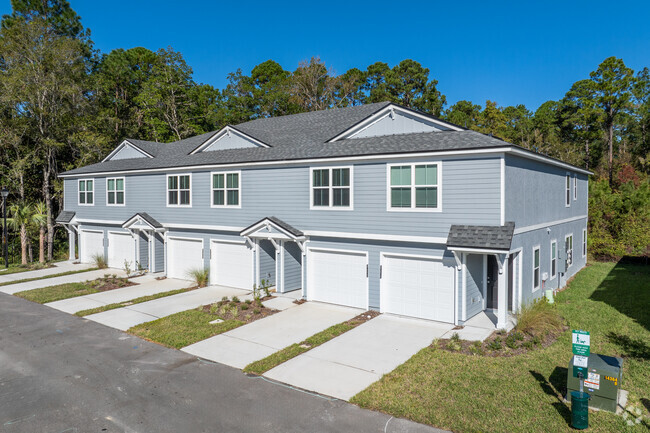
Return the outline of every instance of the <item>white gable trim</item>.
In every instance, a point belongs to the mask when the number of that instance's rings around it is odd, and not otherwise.
[[[246,140],[250,141],[257,145],[261,147],[267,148],[272,147],[262,142],[249,135],[242,132],[229,125],[227,125],[218,132],[211,137],[205,142],[192,151],[190,154],[195,154],[201,152],[224,137],[228,137],[232,134],[237,135],[242,138]]]
[[[150,157],[148,158],[153,158],[153,156],[127,140],[123,140],[123,142],[110,153],[101,161],[104,162],[109,160],[125,147],[130,147],[143,154],[143,156]]]
[[[304,236],[296,236],[286,230],[268,218],[263,219],[254,225],[246,229],[240,233],[241,236],[246,237],[253,237],[251,238],[260,237],[265,239],[268,238],[277,238],[287,240],[304,240]],[[257,233],[262,229],[267,227],[271,227],[282,234],[280,237],[276,234],[267,232],[263,232]]]
[[[390,104],[368,118],[340,133],[326,142],[334,142],[343,139],[350,138],[356,135],[386,117],[392,115],[392,113],[397,112],[407,116],[411,116],[436,125],[456,131],[461,131],[463,128],[458,127],[425,114],[398,106],[394,104]]]
[[[140,215],[137,214],[122,224],[122,227],[128,230],[132,228],[135,229],[147,230],[156,231],[164,231],[164,229],[160,229],[153,226]]]

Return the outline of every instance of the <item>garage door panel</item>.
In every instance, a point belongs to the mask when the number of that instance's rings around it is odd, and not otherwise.
[[[90,263],[94,262],[94,255],[104,255],[104,244],[103,246],[104,235],[103,231],[88,231],[82,230],[80,233],[80,261],[83,263]]]
[[[310,250],[308,267],[309,271],[308,292],[308,298],[312,300],[360,308],[367,308],[368,301],[366,267],[367,263],[367,256],[363,253],[336,252],[321,250]]]
[[[170,278],[189,279],[188,272],[193,269],[204,269],[203,254],[203,244],[202,239],[194,239],[176,238],[170,237],[168,240],[168,275]]]
[[[107,263],[109,267],[116,268],[124,268],[125,261],[128,262],[131,269],[135,269],[135,240],[130,233],[120,233],[108,232],[108,258]]]
[[[382,281],[382,311],[402,315],[446,322],[453,322],[454,269],[443,265],[441,261],[433,259],[417,258],[394,256],[386,256],[384,260],[384,277]]]
[[[251,289],[253,285],[253,250],[245,244],[237,243],[218,242],[214,241],[211,244],[211,252],[210,283],[214,285],[219,285],[247,289]]]

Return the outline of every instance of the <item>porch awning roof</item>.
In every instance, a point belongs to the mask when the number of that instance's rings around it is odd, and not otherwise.
[[[272,216],[270,217],[266,217],[248,227],[241,231],[240,235],[244,237],[259,238],[282,238],[294,240],[300,240],[304,239],[304,233],[285,222],[277,217]]]
[[[139,212],[134,215],[130,218],[126,220],[122,226],[123,228],[130,229],[130,228],[137,229],[154,230],[159,231],[163,229],[163,225],[156,220],[148,214],[144,212]]]
[[[449,232],[447,243],[449,249],[456,249],[460,250],[465,249],[496,250],[508,251],[510,249],[515,226],[515,222],[507,222],[502,226],[455,225],[452,225]]]
[[[63,211],[56,217],[55,222],[61,224],[69,224],[73,219],[76,213],[72,211]]]

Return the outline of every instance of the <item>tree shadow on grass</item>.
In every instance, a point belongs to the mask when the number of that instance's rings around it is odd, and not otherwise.
[[[566,391],[567,368],[560,367],[556,367],[547,380],[541,373],[534,371],[529,371],[538,383],[545,394],[552,396],[558,400],[551,404],[556,410],[565,420],[569,425],[571,422],[571,412],[568,404],[564,402],[563,396]]]
[[[591,295],[590,300],[604,302],[643,326],[646,330],[650,331],[650,314],[648,314],[647,307],[650,303],[650,270],[650,266],[633,262],[631,259],[623,258],[616,265]]]
[[[632,358],[643,361],[650,360],[650,347],[643,340],[632,338],[626,335],[619,334],[614,332],[611,332],[606,335],[609,342],[617,346],[618,346],[620,354],[627,358]]]

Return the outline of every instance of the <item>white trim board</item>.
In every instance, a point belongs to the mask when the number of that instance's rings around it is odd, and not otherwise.
[[[527,226],[519,228],[515,228],[514,235],[527,232],[546,228],[565,223],[576,221],[587,218],[587,215],[581,215],[579,216],[573,217],[560,220],[557,220],[545,223]]]
[[[447,240],[447,237],[435,237],[413,236],[392,235],[384,234],[374,234],[352,233],[340,232],[318,231],[304,231],[305,236],[323,237],[340,238],[366,240],[381,240],[403,242],[428,243],[441,244],[446,244]]]
[[[153,158],[153,156],[139,147],[132,143],[126,139],[125,139],[111,152],[100,162],[104,162],[109,160],[122,149],[128,145],[129,146],[133,148],[139,152],[143,154],[143,156],[150,158]]]
[[[226,125],[226,126],[206,140],[206,141],[193,150],[190,154],[191,155],[202,152],[207,148],[218,141],[225,136],[230,136],[230,134],[238,135],[243,138],[256,144],[261,147],[267,148],[272,147],[267,144],[241,131],[230,125]]]

